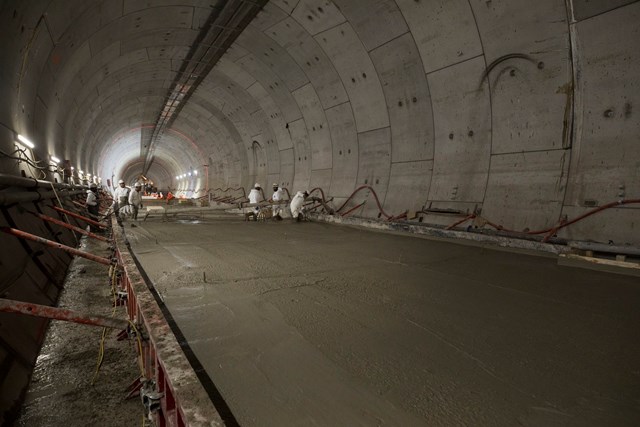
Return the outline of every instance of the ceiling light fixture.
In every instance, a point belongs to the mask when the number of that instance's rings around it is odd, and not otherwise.
[[[32,149],[35,148],[35,145],[28,139],[22,135],[21,134],[17,134],[17,139],[22,143],[28,147]]]

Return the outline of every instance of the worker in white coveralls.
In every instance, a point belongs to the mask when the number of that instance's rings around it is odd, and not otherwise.
[[[138,213],[138,209],[142,206],[142,198],[143,192],[142,194],[141,188],[142,188],[140,183],[136,183],[133,191],[131,191],[128,198],[128,202],[131,207],[132,211],[132,219],[137,220]]]
[[[87,197],[85,202],[87,210],[91,216],[97,218],[99,215],[99,199],[97,185],[94,183],[92,183],[87,191]]]
[[[118,187],[114,189],[113,196],[114,200],[113,204],[114,212],[118,218],[122,209],[122,213],[125,213],[125,209],[128,204],[128,197],[130,192],[130,188],[126,186],[124,180],[120,179],[118,183]]]
[[[254,187],[250,192],[248,196],[249,202],[249,203],[254,204],[258,204],[261,198],[262,198],[261,189],[260,185],[257,183],[255,183]],[[259,206],[255,206],[250,214],[251,215],[256,219],[257,219],[257,215],[260,209],[260,207]]]
[[[298,191],[291,201],[290,206],[292,216],[296,221],[300,222],[304,217],[304,203],[308,195],[308,191]]]
[[[284,200],[284,194],[283,190],[279,187],[277,183],[273,183],[273,189],[274,193],[273,194],[270,201],[277,203]],[[280,204],[275,204],[272,206],[273,214],[273,218],[277,220],[282,220],[281,212],[282,214],[282,208]]]

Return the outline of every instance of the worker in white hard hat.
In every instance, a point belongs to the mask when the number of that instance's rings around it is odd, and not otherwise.
[[[87,197],[85,202],[87,210],[91,217],[98,218],[99,214],[99,195],[96,183],[91,183],[89,189],[87,192]]]
[[[304,217],[304,203],[308,195],[308,191],[298,191],[291,201],[290,206],[292,216],[296,221],[300,222]]]
[[[132,210],[132,218],[137,221],[139,207],[142,207],[142,185],[139,183],[135,183],[133,191],[130,192],[128,199],[128,203]]]
[[[273,194],[270,201],[276,203],[281,202],[284,198],[284,194],[283,190],[279,187],[278,183],[273,183]],[[273,219],[280,221],[282,220],[281,212],[282,214],[282,206],[279,204],[272,205],[273,215]]]
[[[260,184],[256,183],[253,188],[248,195],[249,203],[254,204],[258,204],[263,198],[262,196]],[[254,216],[254,219],[257,219],[257,215],[260,210],[260,206],[255,206],[250,214]]]
[[[125,185],[125,180],[120,179],[118,183],[118,187],[115,188],[113,194],[114,202],[113,206],[116,216],[119,217],[121,213],[125,213],[126,206],[128,205],[128,200],[129,194],[131,189]]]

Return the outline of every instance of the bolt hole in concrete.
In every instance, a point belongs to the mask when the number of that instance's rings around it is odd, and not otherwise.
[[[640,388],[640,343],[638,336],[640,289],[637,278],[561,266],[554,257],[535,256],[313,222],[243,222],[241,217],[221,215],[188,225],[151,219],[134,229],[126,229],[132,247],[188,342],[242,426],[311,425],[637,425],[640,415],[637,399]]]

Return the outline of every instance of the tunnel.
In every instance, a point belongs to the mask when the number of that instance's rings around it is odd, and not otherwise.
[[[640,86],[640,2],[632,0],[243,0],[5,0],[0,3],[0,118],[1,298],[14,307],[20,302],[70,308],[60,296],[95,275],[105,283],[126,282],[131,293],[113,296],[131,316],[124,324],[133,352],[147,340],[160,347],[144,352],[170,386],[138,381],[148,422],[160,413],[178,414],[178,425],[635,425],[640,424],[640,349],[638,342],[640,227]],[[46,332],[58,321],[0,312],[0,411],[7,426],[19,419],[31,380],[51,353]],[[288,202],[307,191],[305,221],[295,222],[286,203],[282,220],[251,221],[250,191],[259,186],[261,206],[270,208],[271,186],[282,188]],[[187,421],[201,400],[184,398],[163,344],[165,334],[180,356],[192,388],[204,388],[203,419]],[[111,202],[120,180],[133,191],[137,183],[156,200],[145,199],[138,218],[117,218]],[[104,218],[87,228],[85,199],[91,185],[100,189]],[[162,319],[161,334],[131,314],[134,299],[147,319]],[[74,230],[44,219],[43,215],[75,226]],[[101,255],[92,261],[81,257],[92,250]],[[66,331],[56,336],[63,350]]]

